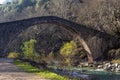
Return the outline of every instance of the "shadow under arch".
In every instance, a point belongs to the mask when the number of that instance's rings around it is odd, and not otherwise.
[[[82,46],[84,49],[88,54],[87,53],[88,62],[91,63],[94,61],[93,56],[92,58],[92,53],[90,49],[85,40],[81,37],[77,31],[73,29],[68,26],[61,24],[57,24],[57,22],[52,23],[62,27],[64,29],[69,31],[73,33],[75,38],[77,38],[82,45]]]
[[[80,32],[76,29],[79,27],[80,29],[80,27],[85,28],[83,27],[87,28],[85,26],[81,25],[78,24],[68,20],[61,18],[53,16],[49,16],[53,18],[52,22],[50,19],[48,22],[46,21],[47,22],[42,22],[42,24],[47,23],[50,23],[55,24],[59,26],[60,26],[66,30],[70,31],[71,32],[77,37],[79,41],[82,45],[82,47],[83,47],[86,52],[87,50],[88,55],[87,53],[88,61],[90,63],[92,63],[94,61],[91,50],[90,49],[86,42],[79,33]],[[72,24],[72,25],[71,26],[71,24]]]
[[[57,21],[55,21],[51,22],[53,21],[48,22],[44,21],[46,22],[37,23],[30,26],[30,27],[34,25],[45,24],[53,24],[61,27],[61,29],[65,29],[65,30],[69,31],[74,34],[75,38],[76,36],[77,38],[82,45],[82,46],[84,49],[88,54],[87,55],[88,61],[89,63],[93,62],[92,52],[91,51],[85,40],[81,37],[77,31],[71,28],[69,28],[71,27],[63,24],[61,24]],[[23,33],[21,32],[23,31],[19,32],[19,33]],[[27,29],[26,27],[25,31]]]

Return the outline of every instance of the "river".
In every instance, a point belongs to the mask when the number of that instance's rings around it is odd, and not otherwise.
[[[79,80],[81,78],[83,78],[83,80],[120,80],[120,73],[118,73],[106,71],[102,69],[95,69],[81,68],[55,68],[54,66],[54,72],[58,73],[62,75],[66,75],[71,76],[78,79]]]
[[[86,71],[84,74],[89,75],[85,77],[87,78],[85,79],[90,80],[120,80],[120,73],[108,72],[109,71],[99,70],[88,70],[90,71]]]

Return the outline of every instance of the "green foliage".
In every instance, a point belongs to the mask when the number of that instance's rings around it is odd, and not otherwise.
[[[66,43],[61,47],[60,52],[61,56],[62,55],[65,61],[64,60],[65,64],[68,64],[66,65],[70,66],[74,63],[71,63],[74,61],[71,61],[75,59],[72,59],[77,52],[78,51],[77,46],[77,44],[73,41],[71,41]]]
[[[46,70],[40,69],[37,68],[32,66],[28,63],[23,62],[19,61],[15,61],[14,64],[16,64],[19,68],[23,69],[28,72],[33,73],[45,78],[52,80],[68,80],[68,79],[57,74]]]
[[[75,42],[73,41],[69,41],[71,42],[66,43],[62,46],[60,50],[60,54],[66,57],[71,56],[69,55],[74,55],[75,54],[77,50],[77,46]]]
[[[9,53],[7,57],[10,58],[19,58],[19,53],[15,52],[10,52],[12,53]]]
[[[35,44],[37,41],[33,39],[29,40],[31,41],[24,42],[23,46],[21,47],[23,54],[24,58],[32,60],[35,60],[36,58],[36,57],[40,56],[36,53],[35,48]]]

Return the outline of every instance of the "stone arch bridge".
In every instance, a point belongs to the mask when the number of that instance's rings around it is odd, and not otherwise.
[[[61,18],[54,16],[42,16],[44,17],[39,17],[27,19],[21,20],[10,22],[0,23],[0,49],[1,53],[3,52],[6,47],[6,46],[13,37],[14,39],[16,35],[22,31],[23,31],[29,27],[33,25],[45,23],[51,23],[59,25],[62,25],[63,27],[64,28],[75,33],[79,40],[82,45],[87,52],[89,53],[88,56],[89,61],[92,61],[102,56],[105,51],[110,48],[114,47],[116,44],[117,39],[114,37],[104,32],[100,32],[100,31],[89,28],[83,25],[78,24],[74,22]]]

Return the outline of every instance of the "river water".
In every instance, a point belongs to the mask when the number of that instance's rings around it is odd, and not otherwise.
[[[84,73],[84,74],[88,76],[82,78],[85,78],[83,79],[90,80],[120,80],[120,73],[117,73],[109,72],[102,70],[104,71],[100,70],[91,70]]]
[[[72,70],[60,69],[54,69],[54,71],[60,74],[64,75],[68,75],[78,79],[79,80],[81,78],[83,78],[83,80],[120,80],[120,73],[118,73],[106,71],[102,69],[94,69],[80,68],[72,68]]]

